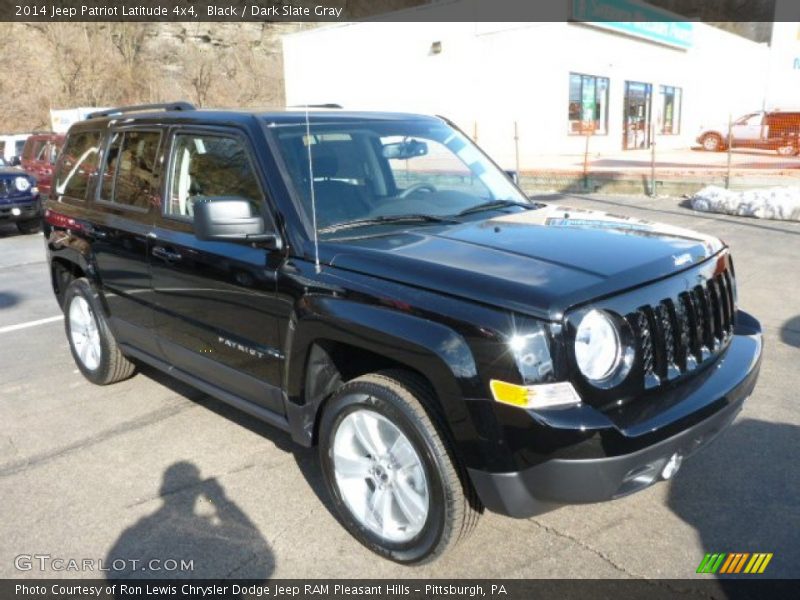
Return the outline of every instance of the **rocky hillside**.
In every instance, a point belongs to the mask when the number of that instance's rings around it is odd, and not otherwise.
[[[0,26],[6,72],[0,104],[0,134],[49,128],[49,109],[82,106],[107,106],[186,99],[200,106],[281,107],[284,103],[281,38],[283,34],[321,25],[313,22],[149,23],[18,23],[2,22]],[[422,4],[430,0],[333,0],[351,20]],[[293,5],[317,4],[311,0],[293,0]],[[76,4],[75,0],[65,0],[64,4]]]
[[[316,25],[312,23],[103,23],[2,23],[0,31],[6,49],[13,49],[13,58],[6,53],[5,61],[12,60],[14,66],[5,82],[0,110],[0,133],[20,132],[49,127],[49,109],[82,106],[120,105],[186,99],[202,106],[282,106],[284,98],[280,35]]]

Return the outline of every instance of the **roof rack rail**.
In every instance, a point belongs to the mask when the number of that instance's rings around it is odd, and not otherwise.
[[[195,110],[195,106],[190,103],[181,101],[181,102],[146,104],[126,106],[103,110],[90,113],[86,118],[91,119],[105,117],[130,112],[134,112],[152,110],[177,111],[184,111]]]
[[[331,109],[340,109],[344,108],[339,104],[335,103],[324,103],[320,104],[310,104],[292,105],[287,108],[308,108]]]

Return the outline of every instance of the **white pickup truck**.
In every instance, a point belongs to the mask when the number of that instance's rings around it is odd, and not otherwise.
[[[800,133],[800,111],[773,110],[775,111],[759,111],[746,114],[733,121],[730,134],[730,147],[744,147],[776,150],[779,154],[788,156],[800,154],[800,144],[798,140]],[[701,127],[701,131],[697,137],[697,142],[707,151],[719,151],[728,148],[728,128],[726,124],[713,127]]]

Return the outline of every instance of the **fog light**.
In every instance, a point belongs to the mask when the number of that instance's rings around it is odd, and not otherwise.
[[[19,216],[21,213],[21,209],[17,207],[15,207],[11,209],[11,214],[14,216]]]
[[[663,469],[661,473],[661,477],[665,480],[671,479],[679,469],[682,463],[683,458],[680,453],[674,453],[667,462]]]

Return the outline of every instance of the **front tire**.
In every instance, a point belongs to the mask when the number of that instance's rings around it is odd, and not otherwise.
[[[388,371],[359,377],[343,385],[329,402],[322,416],[319,437],[319,455],[326,482],[340,520],[349,532],[369,549],[396,562],[408,564],[432,561],[472,530],[480,514],[480,505],[463,471],[434,421],[439,421],[423,407],[434,406],[431,393],[420,379],[401,371]]]
[[[79,277],[70,283],[64,295],[64,304],[65,326],[71,352],[78,368],[90,382],[100,385],[114,383],[131,377],[135,371],[135,365],[122,354],[105,320],[98,298],[87,279]]]
[[[32,234],[37,233],[41,231],[42,225],[42,218],[36,217],[38,218],[21,220],[16,222],[16,226],[18,230],[21,234]]]

